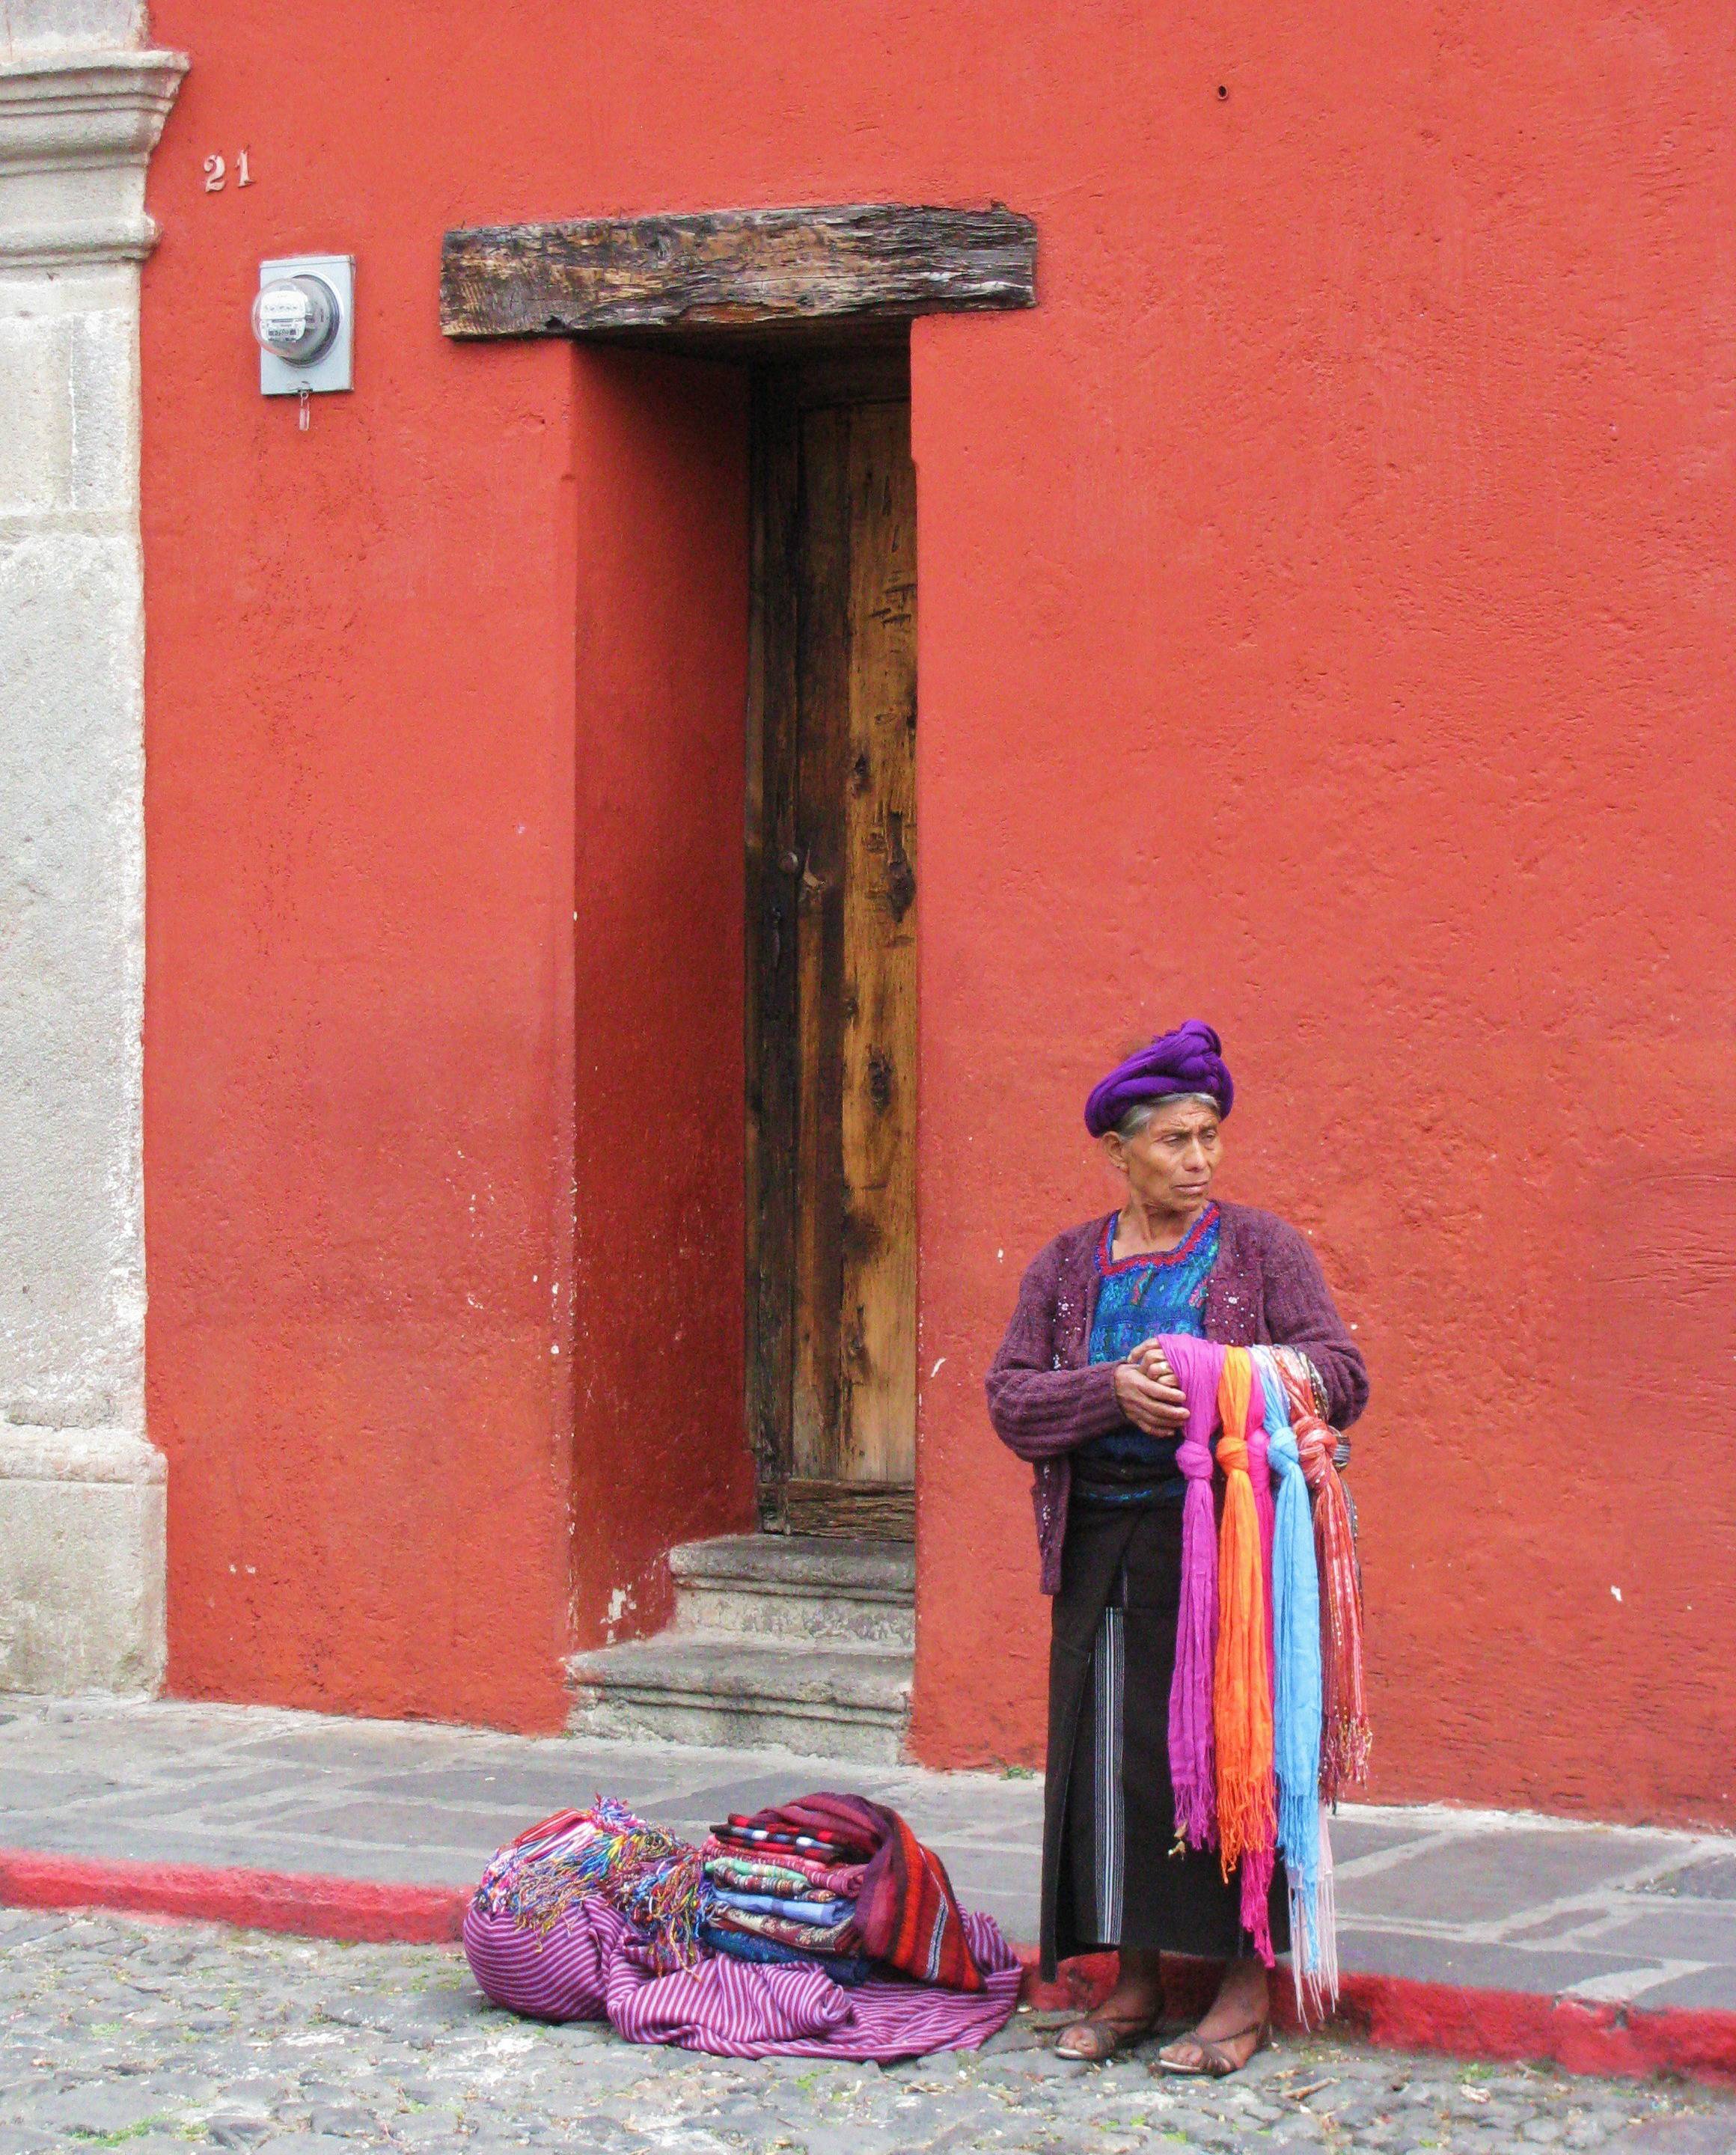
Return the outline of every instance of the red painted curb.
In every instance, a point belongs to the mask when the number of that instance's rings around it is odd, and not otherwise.
[[[471,1890],[385,1884],[335,1877],[115,1860],[100,1861],[0,1849],[0,1905],[49,1908],[96,1907],[230,1923],[241,1927],[351,1942],[443,1943],[458,1940]]]
[[[1716,2086],[1736,2086],[1736,2012],[1598,2004],[1564,1997],[1437,1984],[1384,1975],[1350,1973],[1343,1977],[1334,2029],[1381,2046],[1485,2060],[1552,2062],[1575,2074],[1640,2076],[1669,2072]],[[1117,1974],[1116,1956],[1099,1953],[1062,1963],[1052,1984],[1038,1978],[1035,1948],[1017,1948],[1026,1971],[1021,1999],[1038,2009],[1087,2011],[1105,1997]],[[1176,1980],[1168,1984],[1168,2003],[1180,2015],[1202,2011],[1216,1987],[1216,1964],[1177,1959]],[[1298,2027],[1288,1980],[1274,1989],[1278,2021],[1293,2033]]]
[[[1401,1978],[1352,1973],[1344,1978],[1335,2022],[1380,2046],[1428,2050],[1452,2055],[1510,2060],[1548,2060],[1574,2073],[1643,2076],[1667,2071],[1719,2086],[1736,2086],[1736,2012],[1624,2005],[1492,1989],[1465,1989]]]
[[[1646,2009],[1491,1989],[1462,1989],[1385,1976],[1352,1973],[1344,1977],[1334,2026],[1380,2046],[1500,2060],[1548,2060],[1577,2074],[1642,2076],[1668,2071],[1717,2086],[1736,2086],[1736,2012]],[[351,1942],[448,1944],[459,1937],[470,1889],[383,1884],[329,1876],[76,1857],[0,1849],[0,1906],[50,1908],[105,1908]],[[1087,2010],[1109,1992],[1116,1972],[1116,1956],[1102,1953],[1063,1963],[1053,1984],[1038,1978],[1037,1948],[1020,1946],[1022,2001],[1039,2009]],[[1213,1964],[1180,1961],[1169,2002],[1180,2012],[1202,2009],[1216,1984]],[[1293,2030],[1296,2024],[1287,1987],[1278,1992],[1279,2022]]]

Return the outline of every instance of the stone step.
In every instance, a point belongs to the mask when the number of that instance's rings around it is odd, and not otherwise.
[[[576,1735],[624,1740],[655,1739],[728,1748],[784,1748],[808,1753],[882,1763],[899,1762],[908,1715],[913,1665],[910,1652],[883,1644],[832,1642],[819,1646],[801,1640],[746,1635],[739,1631],[669,1630],[654,1638],[574,1656],[566,1665],[575,1703],[569,1726]]]
[[[908,1543],[745,1533],[674,1548],[668,1559],[676,1590],[675,1631],[683,1634],[733,1634],[750,1638],[850,1642],[914,1649],[914,1553]]]

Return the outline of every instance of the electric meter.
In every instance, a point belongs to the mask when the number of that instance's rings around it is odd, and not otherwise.
[[[262,351],[301,367],[317,361],[329,350],[338,331],[341,312],[337,296],[322,278],[305,273],[262,285],[252,309],[253,330]]]
[[[260,264],[259,289],[252,307],[252,329],[260,351],[260,390],[266,396],[346,391],[352,387],[354,257],[345,255],[284,258]]]

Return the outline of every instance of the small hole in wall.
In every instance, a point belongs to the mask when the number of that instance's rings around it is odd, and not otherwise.
[[[1229,95],[1227,85],[1221,84],[1217,86],[1216,95],[1220,101],[1226,101]]]

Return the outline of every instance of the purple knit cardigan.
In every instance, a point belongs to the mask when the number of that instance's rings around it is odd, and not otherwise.
[[[1098,1284],[1094,1255],[1106,1222],[1101,1217],[1058,1235],[1034,1260],[1024,1276],[1017,1308],[986,1380],[991,1420],[1004,1443],[1035,1467],[1033,1490],[1043,1593],[1058,1592],[1071,1481],[1070,1453],[1082,1442],[1122,1426],[1124,1418],[1114,1393],[1114,1364],[1090,1364],[1089,1343]],[[1220,1252],[1208,1283],[1204,1322],[1206,1338],[1226,1345],[1288,1344],[1304,1351],[1321,1375],[1333,1426],[1342,1428],[1355,1420],[1366,1405],[1369,1387],[1364,1357],[1339,1316],[1314,1252],[1302,1234],[1273,1214],[1221,1201]]]

